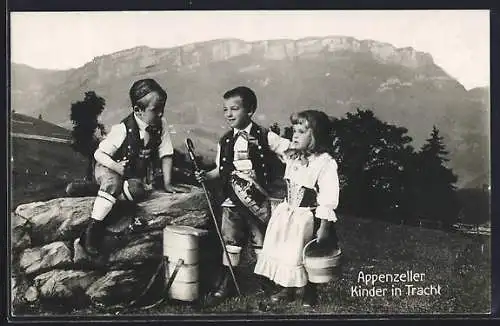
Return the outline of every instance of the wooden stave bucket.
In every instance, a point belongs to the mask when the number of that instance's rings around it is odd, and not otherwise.
[[[166,270],[165,272],[167,281],[168,280],[178,261],[183,260],[182,264],[179,268],[176,276],[168,290],[169,297],[176,300],[185,301],[194,301],[199,298],[199,241],[201,237],[207,235],[208,231],[186,226],[166,226],[164,230],[164,239],[163,254],[167,259]]]
[[[172,284],[168,291],[169,296],[171,299],[190,302],[197,300],[199,297],[199,281],[193,282],[178,282],[176,279]]]
[[[175,277],[174,283],[177,282],[187,282],[185,283],[198,282],[199,280],[199,264],[188,264],[183,263],[180,267]],[[176,265],[176,261],[168,261],[166,265],[167,271],[166,270],[167,275],[171,275]]]
[[[317,238],[314,238],[305,245],[303,251],[303,263],[305,268],[308,275],[308,280],[312,283],[327,283],[338,278],[340,274],[341,270],[341,262],[342,252],[340,248],[334,254],[324,257],[307,257],[307,249],[313,244],[317,242]]]
[[[168,246],[164,246],[164,257],[168,257],[168,261],[176,262],[178,259],[182,259],[186,265],[193,265],[198,264],[199,260],[199,253],[198,249],[186,249],[179,247]]]
[[[170,246],[175,247],[186,249],[199,249],[199,242],[200,238],[208,234],[208,231],[188,226],[167,225],[163,230],[164,234],[163,240],[168,239]],[[166,246],[165,241],[164,242],[164,246]]]

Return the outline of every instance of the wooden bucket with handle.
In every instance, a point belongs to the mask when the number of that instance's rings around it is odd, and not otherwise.
[[[326,283],[338,279],[340,272],[342,252],[340,248],[326,248],[319,243],[318,244],[317,238],[315,238],[306,244],[303,250],[303,262],[307,272],[309,281],[313,283]]]

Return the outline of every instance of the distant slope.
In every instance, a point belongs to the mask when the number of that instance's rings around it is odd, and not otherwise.
[[[67,183],[74,179],[84,178],[87,162],[83,157],[72,150],[68,144],[55,143],[53,142],[11,137],[11,178],[10,182],[11,188],[11,209],[22,203],[48,199],[63,196]],[[11,127],[13,132],[52,137],[70,139],[70,131],[45,121],[14,113],[11,117]]]
[[[11,116],[11,133],[20,133],[25,134],[59,138],[66,139],[71,139],[71,131],[67,129],[61,127],[49,122],[43,120],[17,113],[13,113]]]
[[[11,101],[13,108],[20,112],[35,116],[40,114],[38,104],[43,102],[52,97],[57,96],[57,86],[65,82],[68,74],[71,70],[62,71],[58,70],[36,69],[26,65],[11,63]]]

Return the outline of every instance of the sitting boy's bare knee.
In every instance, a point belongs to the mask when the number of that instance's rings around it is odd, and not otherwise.
[[[103,179],[100,186],[100,190],[105,192],[115,197],[119,196],[122,191],[122,187],[123,181],[112,178],[106,178],[104,179]]]

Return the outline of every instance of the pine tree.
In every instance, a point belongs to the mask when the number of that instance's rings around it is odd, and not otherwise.
[[[427,142],[422,147],[421,152],[421,156],[427,160],[431,161],[435,164],[440,163],[437,165],[441,165],[445,162],[449,161],[446,156],[450,153],[446,149],[445,145],[443,143],[443,137],[439,136],[439,131],[436,126],[433,126],[433,129],[431,133],[431,137],[426,140]]]
[[[105,100],[93,91],[85,92],[83,101],[78,101],[71,104],[70,114],[70,118],[73,124],[72,137],[72,141],[71,146],[75,151],[80,153],[88,159],[88,165],[86,175],[87,180],[91,180],[93,176],[94,159],[93,155],[102,137],[105,133],[104,125],[98,122],[98,118],[105,108]]]
[[[456,190],[456,185],[457,177],[450,168],[446,166],[448,152],[443,142],[443,137],[440,136],[438,128],[434,126],[430,136],[422,147],[417,157],[418,167],[416,172],[415,185],[417,190],[415,199],[419,204],[414,208],[420,218],[444,222],[450,225],[457,221],[458,209]]]

